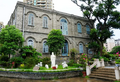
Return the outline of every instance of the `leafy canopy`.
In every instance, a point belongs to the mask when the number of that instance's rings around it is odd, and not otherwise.
[[[100,45],[100,50],[102,55],[103,44],[106,40],[106,39],[111,37],[112,35],[113,37],[113,30],[112,32],[111,28],[120,29],[120,11],[119,13],[116,9],[116,5],[117,7],[120,3],[120,0],[79,0],[80,4],[78,4],[78,0],[71,0],[77,5],[78,5],[83,13],[84,17],[88,19],[89,21],[90,27],[93,28],[93,21],[94,19],[94,21],[97,21],[98,22],[96,26],[96,30],[94,27],[93,31],[92,29],[90,35],[91,39]],[[90,20],[92,19],[93,19],[93,20]]]
[[[8,26],[8,24],[5,28],[4,27],[0,33],[0,45],[1,43],[0,49],[0,53],[2,53],[6,55],[9,55],[7,54],[11,55],[10,54],[15,55],[16,51],[17,51],[22,47],[24,40],[23,35],[22,37],[22,32],[14,26]]]
[[[63,34],[62,36],[62,31],[58,29],[59,30],[52,29],[52,32],[51,30],[48,36],[47,42],[46,43],[49,47],[50,54],[51,52],[55,52],[57,54],[58,51],[59,53],[59,50],[63,48],[65,40]]]

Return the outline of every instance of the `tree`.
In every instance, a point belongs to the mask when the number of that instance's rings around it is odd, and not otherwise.
[[[4,27],[0,33],[0,44],[2,44],[2,46],[0,47],[0,51],[1,55],[2,53],[6,55],[9,55],[9,59],[10,58],[10,54],[13,55],[15,55],[16,51],[17,51],[21,48],[24,41],[24,39],[22,35],[22,32],[14,26],[8,26],[8,24],[5,28]]]
[[[80,3],[79,5],[77,0],[71,0],[77,5],[78,5],[83,13],[84,17],[88,19],[89,21],[90,27],[93,28],[92,25],[93,27],[93,22],[91,21],[95,20],[93,21],[97,21],[98,22],[96,26],[96,29],[90,31],[94,32],[95,33],[90,33],[90,37],[91,36],[95,37],[91,39],[95,41],[100,45],[100,55],[102,55],[103,45],[104,41],[105,42],[107,38],[109,38],[113,35],[113,31],[111,31],[111,28],[116,28],[116,29],[120,28],[120,11],[119,13],[116,9],[115,11],[117,5],[119,5],[120,1],[120,0],[79,0],[81,4]],[[90,19],[94,19],[92,20]]]
[[[52,29],[52,32],[51,30],[48,36],[48,38],[46,44],[47,45],[49,46],[49,52],[52,53],[50,52],[55,52],[56,55],[58,51],[59,53],[59,50],[63,48],[65,40],[63,34],[62,36],[62,31],[58,30]]]
[[[42,54],[36,51],[36,49],[31,46],[23,46],[20,51],[22,58],[26,59],[26,57],[31,57],[38,58],[38,56],[42,56]]]
[[[109,53],[113,54],[116,54],[118,51],[120,54],[120,46],[116,46],[114,47],[113,47],[111,52]]]

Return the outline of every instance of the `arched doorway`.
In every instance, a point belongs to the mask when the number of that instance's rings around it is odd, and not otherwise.
[[[64,47],[63,45],[62,52],[62,56],[68,56],[68,43],[65,39]]]

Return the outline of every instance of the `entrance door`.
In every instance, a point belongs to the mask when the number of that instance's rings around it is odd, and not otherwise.
[[[68,56],[68,42],[66,40],[62,49],[62,56]]]

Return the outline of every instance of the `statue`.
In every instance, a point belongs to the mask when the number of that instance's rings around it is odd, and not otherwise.
[[[45,66],[48,70],[49,68],[49,67],[46,63]]]
[[[69,67],[68,66],[66,62],[65,60],[62,64],[63,68]]]
[[[51,58],[51,67],[55,66],[56,55],[55,57],[54,52],[52,52],[52,54],[50,58]]]

